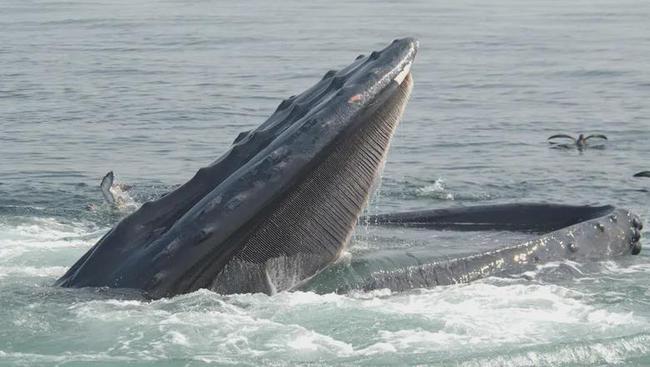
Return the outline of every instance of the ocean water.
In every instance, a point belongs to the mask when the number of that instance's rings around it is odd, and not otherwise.
[[[650,169],[650,2],[639,0],[540,1],[331,1],[237,2],[164,0],[125,1],[1,0],[0,5],[0,366],[108,366],[297,365],[575,366],[650,365],[650,258],[645,251],[639,256],[588,264],[565,262],[546,264],[519,276],[489,278],[474,283],[399,293],[382,290],[344,295],[303,293],[221,295],[205,291],[150,302],[97,289],[70,290],[52,287],[52,283],[124,214],[103,207],[98,185],[103,174],[114,169],[120,182],[135,185],[131,193],[136,206],[173,188],[224,152],[237,133],[260,125],[281,100],[310,86],[329,69],[346,66],[359,54],[382,48],[396,37],[416,36],[422,45],[412,70],[415,86],[402,123],[394,139],[381,186],[368,209],[368,213],[477,204],[526,201],[617,205],[650,219],[650,179],[633,179],[634,172]],[[348,257],[366,251],[427,246],[433,254],[450,255],[514,240],[515,235],[499,233],[462,234],[363,227],[355,233]],[[571,150],[550,149],[545,137],[557,133],[603,133],[609,137],[605,149]]]

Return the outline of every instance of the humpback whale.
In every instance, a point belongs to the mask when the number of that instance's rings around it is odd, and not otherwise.
[[[347,244],[383,165],[392,136],[398,124],[412,88],[410,69],[418,48],[417,40],[407,38],[396,40],[384,49],[358,58],[350,65],[338,71],[330,71],[311,88],[282,102],[274,113],[258,128],[239,135],[230,149],[220,158],[198,171],[191,180],[158,200],[148,202],[119,222],[67,271],[55,284],[67,287],[110,287],[139,289],[146,297],[157,298],[208,288],[221,293],[262,292],[270,294],[292,288],[312,276],[337,259]]]
[[[640,220],[629,212],[611,207],[575,207],[544,204],[516,204],[390,214],[365,217],[364,221],[375,224],[417,226],[438,229],[503,229],[541,233],[537,239],[455,259],[430,259],[426,257],[389,255],[394,266],[376,271],[367,267],[362,256],[352,262],[353,277],[336,280],[334,288],[317,280],[340,267],[337,261],[344,252],[379,175],[391,141],[411,92],[413,82],[410,70],[418,48],[416,39],[397,39],[384,49],[355,59],[353,63],[338,71],[329,71],[311,88],[282,102],[271,116],[256,129],[240,133],[226,153],[208,166],[202,168],[186,183],[156,200],[148,202],[121,220],[75,263],[55,284],[66,287],[103,287],[136,289],[149,298],[167,297],[206,288],[223,294],[257,292],[272,294],[279,291],[303,289],[322,291],[386,288],[398,290],[468,281],[503,272],[511,272],[531,264],[558,259],[599,259],[640,252]]]
[[[367,291],[382,288],[398,291],[468,282],[493,275],[520,273],[538,264],[565,259],[576,261],[593,261],[631,254],[636,256],[641,250],[640,243],[642,224],[639,218],[628,211],[610,206],[577,206],[552,204],[518,203],[509,204],[477,206],[376,215],[363,218],[369,224],[416,227],[440,230],[473,231],[497,230],[530,232],[540,235],[522,242],[500,246],[488,251],[450,258],[442,258],[430,255],[430,251],[415,250],[382,252],[353,257],[350,263],[336,264],[302,285],[299,289],[323,293],[362,290]]]

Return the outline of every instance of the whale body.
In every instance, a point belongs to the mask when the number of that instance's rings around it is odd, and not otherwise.
[[[639,218],[625,210],[609,206],[597,207],[544,204],[507,204],[386,214],[364,217],[363,222],[377,225],[420,227],[441,230],[504,230],[537,233],[538,237],[518,244],[500,245],[493,250],[451,258],[430,257],[429,252],[400,254],[388,250],[355,258],[348,264],[336,263],[345,249],[380,175],[391,141],[409,97],[413,83],[410,71],[419,44],[413,38],[394,40],[387,48],[358,58],[350,65],[338,71],[329,71],[311,88],[282,102],[271,116],[256,129],[240,133],[223,156],[197,172],[191,180],[156,200],[146,203],[118,223],[75,263],[55,284],[66,287],[102,287],[135,289],[148,298],[168,297],[205,288],[224,294],[261,292],[269,294],[286,290],[310,290],[320,292],[343,292],[355,289],[370,290],[380,288],[400,290],[465,282],[496,274],[521,271],[527,266],[560,259],[594,260],[639,253],[641,223]],[[383,264],[375,269],[372,263]]]

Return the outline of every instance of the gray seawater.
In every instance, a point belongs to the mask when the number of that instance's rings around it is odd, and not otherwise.
[[[154,1],[1,0],[0,5],[0,365],[47,366],[125,365],[196,366],[212,364],[423,365],[502,366],[650,364],[650,258],[647,254],[593,264],[558,263],[545,265],[520,276],[490,278],[470,284],[399,293],[384,290],[346,295],[301,293],[222,295],[204,291],[149,303],[99,290],[56,289],[50,285],[121,217],[100,204],[99,178],[114,169],[120,182],[136,185],[131,193],[136,205],[170,189],[224,152],[237,133],[260,124],[281,100],[308,87],[330,69],[348,65],[356,55],[382,48],[397,36],[419,37],[422,46],[413,69],[414,91],[385,168],[382,185],[368,210],[374,212],[518,201],[536,201],[618,205],[650,219],[650,179],[631,179],[634,172],[650,169],[650,3],[646,1],[423,1],[289,1],[281,2]],[[494,233],[463,234],[359,227],[347,256],[388,248],[427,247],[433,254],[450,255],[514,240],[513,235]],[[604,133],[610,137],[605,150],[550,150],[544,138],[556,132]],[[89,203],[101,207],[93,213],[84,209]]]

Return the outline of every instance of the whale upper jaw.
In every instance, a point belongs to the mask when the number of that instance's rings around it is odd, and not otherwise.
[[[212,164],[200,169],[192,179],[174,191],[155,201],[147,203],[120,222],[77,262],[56,284],[70,287],[97,286],[135,288],[154,298],[189,292],[201,288],[210,288],[223,293],[256,292],[271,293],[291,288],[318,272],[337,258],[349,240],[360,214],[367,203],[374,181],[384,162],[392,136],[398,124],[412,88],[411,66],[418,48],[418,41],[408,38],[395,41],[384,49],[359,58],[343,69],[329,72],[311,88],[282,102],[271,116],[256,129],[239,135],[230,149]]]

